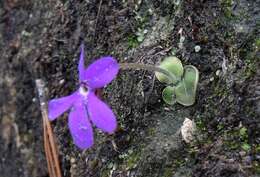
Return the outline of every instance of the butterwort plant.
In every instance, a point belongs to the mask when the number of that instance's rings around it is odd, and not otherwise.
[[[167,57],[161,62],[159,66],[150,65],[139,63],[119,63],[112,57],[103,57],[97,60],[86,68],[84,65],[84,47],[82,44],[78,68],[79,78],[79,87],[75,92],[68,96],[49,101],[48,108],[49,113],[48,114],[50,121],[54,120],[66,111],[70,109],[69,118],[69,128],[75,145],[82,149],[86,149],[92,146],[94,141],[92,124],[93,125],[105,132],[111,134],[116,130],[117,124],[116,118],[113,112],[109,107],[109,106],[99,99],[95,94],[96,89],[104,87],[112,81],[117,75],[120,69],[141,69],[155,72],[156,78],[161,82],[166,84],[166,86],[162,93],[163,100],[168,104],[172,105],[177,102],[185,106],[189,106],[194,104],[199,75],[198,69],[194,66],[190,65],[183,66],[180,60],[173,56]]]
[[[118,73],[119,69],[119,65],[116,60],[112,57],[103,57],[97,60],[86,68],[85,69],[84,62],[84,47],[85,46],[81,45],[81,50],[79,62],[78,66],[79,86],[77,90],[70,95],[57,99],[53,99],[49,101],[48,106],[48,116],[51,121],[54,120],[65,112],[65,111],[70,110],[69,114],[68,123],[70,132],[73,139],[74,144],[81,149],[86,149],[92,146],[94,141],[92,124],[103,131],[112,134],[116,130],[117,124],[116,118],[113,112],[109,107],[109,106],[99,99],[95,94],[96,89],[104,87],[108,84],[115,78]]]
[[[169,56],[171,57],[167,57],[160,63],[159,67],[168,71],[173,75],[175,76],[170,79],[161,73],[157,72],[156,71],[155,75],[159,81],[166,84],[168,86],[164,88],[164,89],[162,93],[162,97],[164,101],[168,104],[172,105],[176,103],[177,102],[185,106],[190,106],[194,104],[198,82],[199,76],[199,72],[195,66],[189,65],[183,66],[181,61],[176,57],[174,56]]]
[[[165,102],[170,105],[174,105],[176,102],[185,106],[192,106],[195,102],[196,93],[198,82],[199,76],[199,72],[197,68],[193,65],[189,65],[183,66],[181,61],[177,57],[173,56],[168,56],[158,66],[142,64],[138,63],[128,63],[120,64],[120,67],[124,69],[130,68],[137,69],[143,69],[147,70],[154,71],[157,79],[162,83],[167,84],[162,93],[162,97]]]

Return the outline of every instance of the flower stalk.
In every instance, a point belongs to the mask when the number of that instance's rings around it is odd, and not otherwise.
[[[178,83],[180,79],[176,76],[170,72],[164,69],[157,66],[147,64],[137,63],[120,63],[119,65],[121,69],[141,69],[154,72],[159,72],[163,74],[167,77],[168,77],[169,80],[173,82],[172,83],[177,80],[178,82],[176,83]]]

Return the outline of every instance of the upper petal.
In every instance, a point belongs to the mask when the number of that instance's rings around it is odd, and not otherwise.
[[[69,115],[69,127],[73,140],[74,144],[78,146],[81,149],[86,149],[92,146],[94,141],[93,134],[93,130],[89,121],[88,118],[85,106],[82,101],[79,101],[79,103],[73,105],[73,106]]]
[[[112,81],[116,76],[119,70],[119,66],[117,62],[114,58],[110,57],[103,57],[97,60],[88,67],[85,72],[84,78],[90,88],[99,88],[103,87]]]
[[[84,59],[84,44],[81,44],[80,53],[80,58],[78,67],[79,77],[79,81],[81,81],[85,80],[85,79],[84,75],[85,77],[84,70],[85,72]]]
[[[74,93],[74,94],[60,98],[56,99],[52,99],[48,104],[48,116],[50,120],[53,120],[58,117],[71,107],[72,105],[78,97],[78,95]]]
[[[87,106],[88,112],[90,119],[97,128],[99,128],[104,131],[109,133],[113,133],[116,129],[117,125],[116,118],[113,112],[105,103],[100,100],[95,96],[94,92],[89,92],[88,97],[88,104]]]

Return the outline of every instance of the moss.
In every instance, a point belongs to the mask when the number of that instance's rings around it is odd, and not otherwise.
[[[180,156],[176,157],[175,158],[172,164],[165,167],[164,167],[162,175],[162,177],[172,177],[174,172],[178,171],[181,167],[185,166],[187,162],[186,163],[185,156],[186,158],[188,154],[184,153],[186,154],[181,154]],[[193,147],[186,147],[189,149],[193,149]]]
[[[234,107],[232,94],[230,89],[224,84],[223,85],[221,80],[216,80],[213,84],[213,92],[209,98],[208,103],[207,109],[206,113],[211,113],[212,111],[212,114],[207,115],[205,114],[195,119],[196,124],[198,129],[201,133],[201,134],[206,133],[207,135],[207,120],[209,120],[211,115],[217,115],[216,109],[217,105],[216,104],[216,100],[220,100],[223,99],[222,103],[226,105],[224,108],[228,110],[233,108]],[[226,148],[231,151],[236,150],[243,150],[248,151],[251,149],[251,145],[249,144],[247,128],[245,127],[238,128],[234,130],[228,130],[225,128],[225,124],[220,122],[220,123],[216,125],[216,131],[218,131],[220,136],[224,137],[224,146],[222,147]],[[200,143],[206,144],[210,144],[211,142],[211,137],[210,139],[208,135],[207,137],[203,137]],[[248,110],[248,113],[252,112],[252,110]]]
[[[131,169],[135,167],[140,159],[141,158],[140,154],[141,156],[141,151],[136,151],[134,152],[128,156],[125,160],[126,166],[127,164],[127,169]]]
[[[147,32],[147,30],[145,28],[147,27],[151,14],[148,9],[143,12],[134,11],[135,15],[135,28],[136,28],[134,32],[128,35],[130,36],[127,37],[128,47],[131,48],[135,48],[139,46],[142,42],[144,39]]]
[[[212,96],[217,97],[215,96],[220,97],[224,97],[228,96],[229,92],[228,94],[228,90],[225,85],[223,85],[220,83],[216,83],[216,87],[214,87],[214,95]]]
[[[254,160],[253,163],[253,170],[252,168],[253,172],[255,172],[257,174],[259,174],[260,172],[260,162],[256,160]],[[253,151],[252,151],[255,155],[259,155],[260,153],[260,145],[258,144],[256,145],[254,145],[253,149],[252,147]]]
[[[185,159],[182,157],[180,157],[174,160],[174,167],[177,168],[178,168],[184,165],[185,163]]]
[[[104,165],[104,169],[103,167],[100,173],[100,177],[107,177],[111,175],[111,173],[113,170],[117,165],[116,163],[110,162],[108,164]]]
[[[259,162],[255,161],[253,163],[253,171],[257,174],[259,174],[260,172],[260,166]]]
[[[217,125],[217,130],[220,131],[224,129],[224,124],[220,123]]]
[[[259,63],[259,59],[258,55],[260,43],[260,39],[252,39],[254,38],[254,34],[253,33],[250,41],[249,39],[249,41],[245,47],[239,51],[240,56],[243,58],[245,58],[245,68],[243,74],[243,75],[245,78],[246,79],[253,77],[256,73],[258,64],[257,66],[258,61]]]
[[[233,0],[221,0],[221,4],[225,15],[225,17],[230,18],[232,17],[232,8]]]
[[[103,169],[100,174],[101,177],[108,177],[110,174],[110,169],[106,168],[107,169]]]
[[[150,127],[148,130],[149,137],[150,136],[154,136],[156,132],[156,131],[155,127]]]
[[[251,149],[251,145],[247,142],[249,142],[247,128],[245,127],[240,127],[242,128],[231,130],[225,131],[224,134],[224,144],[228,149],[233,150],[240,150],[249,151]]]
[[[260,47],[260,38],[259,38],[255,40],[255,45],[259,51]]]
[[[257,145],[255,148],[256,153],[259,154],[260,154],[260,145]]]
[[[89,161],[89,165],[91,169],[95,169],[98,165],[99,164],[99,160],[98,159],[94,159]]]
[[[141,148],[139,148],[134,150],[127,150],[129,151],[123,154],[119,155],[120,166],[118,168],[122,170],[130,170],[136,167],[138,163],[141,158],[142,151]]]
[[[173,169],[169,167],[167,167],[164,169],[163,176],[161,177],[172,177],[173,173]]]
[[[248,56],[248,58],[246,60],[246,65],[245,74],[244,74],[246,78],[250,78],[250,77],[254,76],[257,70],[256,60],[253,58],[255,56]]]
[[[128,43],[128,47],[131,48],[136,48],[139,44],[138,39],[137,41],[137,36],[133,34],[130,34],[128,37],[128,41],[127,39]]]
[[[207,127],[206,129],[206,124],[205,120],[200,117],[199,116],[196,120],[195,118],[195,123],[198,130],[203,132],[206,131]]]
[[[247,143],[243,143],[241,146],[241,147],[243,150],[248,152],[251,148],[251,146]]]

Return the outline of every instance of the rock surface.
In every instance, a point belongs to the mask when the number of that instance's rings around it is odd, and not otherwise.
[[[260,92],[259,50],[260,46],[259,31],[259,0],[152,0],[101,1],[97,0],[76,1],[68,0],[50,1],[38,0],[5,0],[0,2],[0,161],[0,173],[2,177],[48,177],[43,145],[41,116],[34,82],[37,77],[46,80],[50,98],[65,96],[77,88],[77,64],[79,52],[79,46],[82,40],[86,45],[86,64],[103,55],[113,55],[121,62],[138,62],[157,65],[165,56],[176,55],[185,64],[192,64],[200,70],[200,77],[196,101],[192,107],[184,107],[180,105],[168,106],[162,102],[161,93],[164,86],[154,79],[154,73],[138,70],[121,71],[117,79],[103,89],[104,100],[109,103],[118,117],[119,127],[115,135],[109,136],[96,131],[94,148],[81,152],[73,145],[67,125],[67,113],[52,124],[57,140],[62,171],[64,177],[171,177],[204,177],[240,177],[257,176],[260,171],[259,159],[260,149],[260,122],[259,118]],[[193,119],[201,136],[191,145],[184,144],[178,132],[186,116]],[[200,46],[200,50],[195,50],[195,46]]]

